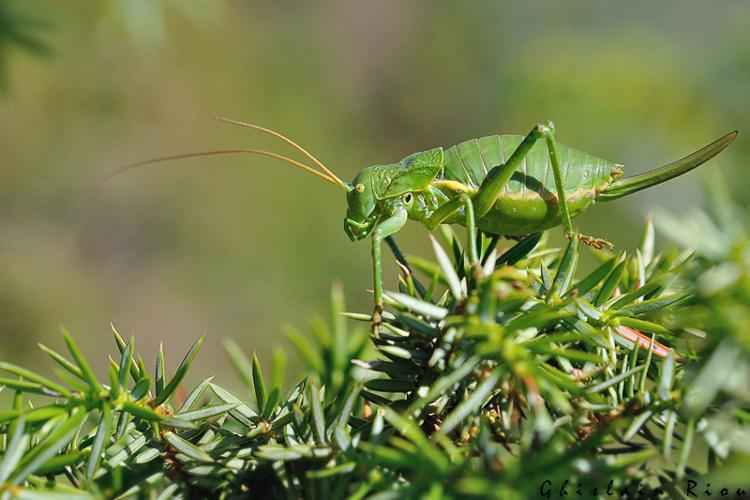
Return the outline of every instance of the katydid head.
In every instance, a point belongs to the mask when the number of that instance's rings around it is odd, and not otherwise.
[[[368,167],[361,171],[357,175],[349,186],[347,194],[347,211],[344,223],[344,230],[348,237],[353,241],[358,241],[368,236],[379,219],[379,215],[376,211],[377,205],[377,198],[374,187],[373,182],[376,167]]]
[[[347,211],[344,223],[344,229],[348,237],[353,241],[358,241],[368,236],[382,215],[379,201],[399,199],[398,203],[409,209],[417,193],[426,189],[439,174],[443,165],[443,151],[441,147],[413,154],[396,163],[367,167],[360,172],[348,186],[347,201]]]
[[[337,186],[347,192],[347,213],[344,223],[345,232],[352,241],[360,240],[369,235],[380,219],[383,211],[387,211],[379,202],[390,199],[397,200],[405,208],[410,209],[414,204],[415,194],[428,188],[430,184],[439,174],[443,166],[443,149],[439,148],[409,155],[398,163],[368,167],[361,171],[350,184],[343,181],[314,156],[291,139],[276,131],[257,125],[220,117],[213,117],[220,121],[256,130],[281,140],[290,145],[314,164],[317,168],[274,152],[251,148],[212,150],[174,155],[150,159],[121,167],[104,178],[105,180],[135,168],[173,160],[233,153],[243,153],[269,157],[303,170]]]

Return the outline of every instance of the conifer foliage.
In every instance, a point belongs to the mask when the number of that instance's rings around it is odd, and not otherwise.
[[[560,249],[550,247],[540,235],[532,235],[500,252],[501,241],[481,236],[482,270],[468,267],[459,239],[445,226],[433,242],[435,258],[401,260],[399,291],[389,293],[384,323],[377,338],[368,334],[369,314],[346,313],[342,291],[334,287],[329,321],[313,320],[311,338],[293,329],[285,333],[306,366],[306,376],[289,387],[283,383],[284,357],[275,356],[270,376],[234,342],[227,343],[228,354],[247,390],[233,395],[212,376],[177,397],[204,339],[198,339],[170,377],[161,350],[150,369],[130,341],[114,332],[115,345],[106,378],[95,374],[70,333],[62,333],[67,353],[40,346],[55,363],[57,379],[9,362],[0,362],[0,386],[13,395],[11,407],[0,410],[0,498],[270,498],[518,498],[557,497],[563,487],[571,493],[684,496],[692,484],[695,492],[750,489],[743,472],[750,464],[749,402],[750,296],[750,243],[747,230],[748,214],[714,191],[710,208],[682,220],[660,213],[656,226],[681,246],[656,253],[653,224],[647,221],[638,249],[616,253],[595,253],[600,263],[587,273],[577,272],[580,248],[575,240]]]

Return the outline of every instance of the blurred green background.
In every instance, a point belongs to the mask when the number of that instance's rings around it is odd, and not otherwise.
[[[59,325],[72,330],[101,370],[111,350],[110,321],[126,336],[136,334],[140,350],[151,355],[163,339],[172,369],[188,345],[206,330],[209,336],[191,377],[215,374],[228,366],[219,341],[228,335],[266,360],[285,323],[302,325],[313,312],[326,310],[331,282],[343,282],[351,309],[367,311],[371,306],[369,244],[349,242],[342,230],[345,197],[334,187],[271,160],[236,156],[191,160],[138,171],[99,183],[115,167],[149,157],[216,147],[261,147],[287,153],[289,149],[257,133],[212,121],[213,113],[263,124],[295,137],[347,181],[369,163],[396,161],[409,153],[492,133],[526,133],[538,120],[554,120],[560,141],[623,164],[631,174],[677,159],[733,128],[744,132],[730,149],[701,172],[614,203],[598,207],[576,220],[579,227],[626,248],[637,240],[643,216],[656,206],[680,213],[700,204],[700,181],[722,171],[743,204],[750,201],[750,179],[744,159],[750,151],[750,5],[746,1],[514,2],[479,1],[283,2],[167,0],[1,0],[0,5],[0,65],[3,83],[0,116],[0,358],[42,365],[38,340],[60,348]],[[428,254],[426,232],[413,224],[398,239],[407,253]],[[386,279],[394,284],[397,268],[389,261]]]

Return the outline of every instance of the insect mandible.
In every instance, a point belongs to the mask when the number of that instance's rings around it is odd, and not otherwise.
[[[381,246],[384,239],[398,232],[410,219],[419,222],[431,232],[441,224],[460,224],[467,228],[467,258],[475,272],[481,269],[476,244],[476,230],[494,235],[517,236],[540,232],[561,225],[565,235],[597,248],[613,246],[605,240],[580,234],[574,230],[571,219],[599,201],[610,201],[656,185],[686,173],[720,153],[737,137],[736,129],[684,158],[647,172],[624,178],[622,166],[556,142],[553,123],[539,123],[526,135],[494,135],[469,140],[446,149],[439,147],[408,155],[399,162],[369,166],[360,171],[350,183],[343,181],[308,151],[281,133],[257,125],[224,118],[214,117],[221,121],[250,128],[273,136],[289,144],[314,164],[317,168],[273,152],[249,148],[204,151],[151,159],[126,166],[112,173],[109,177],[137,167],[164,161],[194,157],[232,153],[245,153],[271,157],[311,173],[345,191],[347,202],[344,231],[353,242],[371,236],[374,300],[373,333],[377,335],[383,310],[383,299]]]

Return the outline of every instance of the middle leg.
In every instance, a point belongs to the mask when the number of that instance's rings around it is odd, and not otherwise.
[[[475,275],[481,270],[476,243],[476,234],[475,211],[471,197],[465,193],[460,193],[459,195],[444,204],[434,212],[430,216],[425,223],[426,227],[431,231],[463,207],[465,214],[465,223],[467,231],[467,251],[472,271]]]

